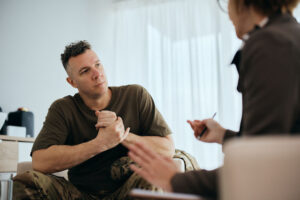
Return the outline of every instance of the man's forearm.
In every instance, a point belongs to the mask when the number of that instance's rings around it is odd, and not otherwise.
[[[62,145],[55,145],[48,147],[50,148],[34,151],[32,157],[33,169],[45,173],[52,173],[64,170],[70,168],[79,164],[106,150],[103,149],[96,144],[94,140],[90,140],[92,141],[87,142],[77,145],[72,146]]]
[[[124,145],[124,146],[137,142],[145,144],[147,147],[162,155],[168,156],[169,157],[173,157],[173,156],[175,152],[174,144],[171,136],[169,135],[165,137],[155,136],[139,136],[135,134],[131,133],[130,132],[126,139],[122,142]]]

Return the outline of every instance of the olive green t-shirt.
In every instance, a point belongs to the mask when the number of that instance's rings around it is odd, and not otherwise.
[[[31,152],[41,149],[45,149],[53,145],[75,145],[92,140],[96,137],[98,132],[95,127],[97,120],[95,112],[86,106],[78,93],[73,96],[69,96],[56,100],[50,107],[42,129],[36,139]],[[104,110],[109,110],[115,112],[117,116],[122,117],[125,128],[130,127],[130,132],[142,136],[165,136],[171,133],[171,132],[159,111],[156,108],[153,100],[149,93],[142,87],[138,85],[128,85],[119,87],[110,87],[112,94],[111,100],[109,104]],[[120,182],[111,179],[110,166],[116,159],[127,155],[127,150],[123,145],[119,145],[102,153],[74,167],[69,169],[69,180],[80,189],[87,191],[94,192],[101,190],[109,192],[113,192],[120,186]]]

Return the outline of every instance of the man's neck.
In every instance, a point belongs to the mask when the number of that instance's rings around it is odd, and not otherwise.
[[[90,109],[95,111],[97,110],[101,110],[106,108],[109,104],[111,99],[112,93],[111,89],[108,88],[106,93],[103,95],[99,97],[94,98],[88,97],[84,95],[80,94],[80,95],[84,102]]]

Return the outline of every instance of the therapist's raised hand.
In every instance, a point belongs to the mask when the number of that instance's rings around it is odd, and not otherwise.
[[[171,183],[171,179],[175,174],[179,172],[179,169],[172,159],[172,158],[160,155],[154,152],[142,144],[140,143],[136,143],[128,146],[129,150],[129,157],[138,165],[130,165],[130,168],[139,175],[152,184],[163,189],[165,191],[172,192]]]
[[[219,123],[212,119],[206,119],[204,120],[195,120],[191,121],[189,120],[187,121],[190,125],[194,132],[195,137],[201,141],[211,143],[217,143],[222,144],[223,142],[224,136],[226,131]],[[204,132],[202,136],[200,136],[205,127],[207,128],[205,132]]]

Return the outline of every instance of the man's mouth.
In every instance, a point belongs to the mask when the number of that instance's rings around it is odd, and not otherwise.
[[[106,82],[104,81],[102,82],[100,82],[95,85],[96,86],[100,86],[104,84]]]

